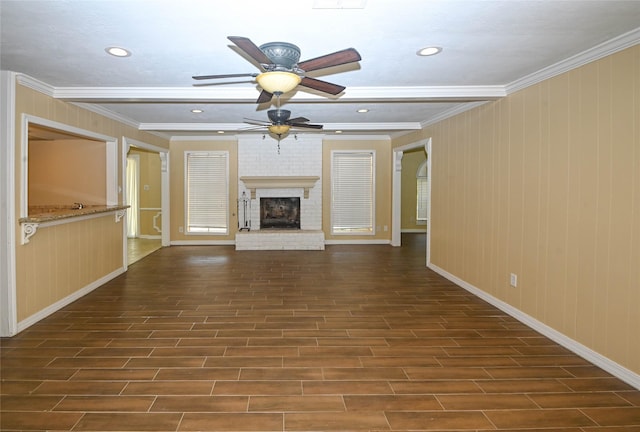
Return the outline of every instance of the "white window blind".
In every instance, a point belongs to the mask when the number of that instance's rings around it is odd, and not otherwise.
[[[192,234],[227,234],[228,227],[228,152],[186,152],[185,156],[186,194],[186,232]]]
[[[332,232],[336,234],[374,234],[374,198],[375,194],[374,173],[374,152],[369,151],[361,152],[334,152],[332,156]]]
[[[420,165],[417,172],[417,186],[416,209],[416,220],[426,222],[428,213],[428,193],[427,170],[427,166],[426,161]]]

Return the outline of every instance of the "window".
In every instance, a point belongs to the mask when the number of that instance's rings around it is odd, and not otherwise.
[[[186,234],[228,234],[228,152],[185,152],[186,200]]]
[[[360,151],[356,152],[332,152],[332,167],[331,180],[332,200],[331,204],[332,234],[374,234],[374,206],[375,186],[374,181],[375,155],[374,151]]]
[[[419,223],[426,223],[428,215],[428,193],[427,170],[427,161],[424,161],[419,167],[417,171],[417,186],[416,209],[416,221]]]

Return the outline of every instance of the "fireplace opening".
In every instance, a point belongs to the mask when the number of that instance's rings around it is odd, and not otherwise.
[[[277,229],[300,229],[300,197],[260,197],[260,229],[266,229],[270,228]]]

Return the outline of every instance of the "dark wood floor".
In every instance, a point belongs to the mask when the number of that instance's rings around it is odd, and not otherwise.
[[[15,337],[2,340],[1,430],[112,431],[424,431],[640,431],[640,392],[556,344],[424,267],[424,235],[405,235],[403,247],[329,245],[325,251],[236,251],[230,246],[165,247],[130,266],[128,272]]]

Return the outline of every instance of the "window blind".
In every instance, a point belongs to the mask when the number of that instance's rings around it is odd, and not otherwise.
[[[186,217],[187,233],[196,234],[227,234],[228,228],[228,152],[186,152],[185,160],[186,166],[185,172],[186,178]]]
[[[374,187],[374,154],[371,150],[363,152],[334,152],[332,158],[332,232],[338,234],[374,234],[374,198],[375,194]]]

